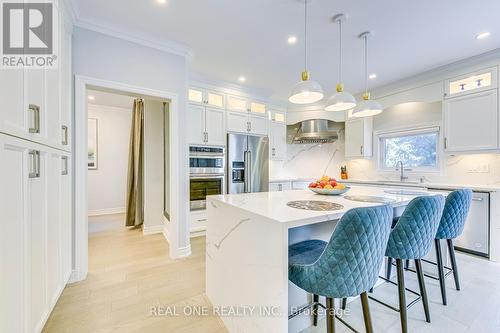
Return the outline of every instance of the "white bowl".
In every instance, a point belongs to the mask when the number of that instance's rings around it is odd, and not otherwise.
[[[311,191],[317,194],[324,195],[341,195],[349,191],[350,189],[350,187],[346,187],[346,188],[342,190],[336,189],[331,189],[313,188],[309,188]]]

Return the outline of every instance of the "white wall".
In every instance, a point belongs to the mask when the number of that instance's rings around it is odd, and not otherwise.
[[[144,137],[144,231],[146,234],[158,231],[162,231],[164,216],[164,157],[163,118],[163,102],[146,99],[145,102]]]
[[[88,118],[97,118],[98,132],[98,170],[88,170],[88,205],[89,215],[116,212],[124,212],[125,210],[129,146],[132,111],[132,106],[128,109],[97,105],[88,105]]]
[[[439,172],[417,173],[419,172],[409,173],[409,177],[414,180],[418,180],[422,177],[429,182],[456,184],[485,185],[496,185],[500,184],[500,154],[467,154],[455,155],[445,154],[442,150],[440,154],[441,160],[441,167]],[[396,105],[387,109],[381,115],[374,117],[374,134],[378,131],[384,131],[423,126],[430,124],[437,124],[442,127],[442,102],[435,102],[433,103],[407,103]],[[350,176],[353,179],[367,179],[372,180],[389,179],[393,180],[399,177],[399,172],[382,172],[377,170],[378,158],[378,142],[375,135],[374,140],[374,155],[372,159],[363,159],[351,160],[347,163]],[[484,164],[488,165],[490,172],[482,173],[475,173],[468,171]]]
[[[187,94],[188,84],[189,62],[188,58],[138,44],[127,40],[114,37],[93,31],[77,27],[74,32],[73,41],[73,63],[75,75],[114,82],[144,89],[151,89],[177,95],[176,115],[178,122],[182,127],[186,122]],[[176,177],[171,180],[179,184],[175,199],[175,206],[171,207],[171,223],[166,224],[166,234],[169,238],[170,244],[170,255],[174,257],[190,254],[189,232],[187,220],[188,208],[188,150],[185,135],[180,135],[176,142],[179,146],[179,151],[173,151],[176,162]],[[182,129],[179,133],[185,133]]]

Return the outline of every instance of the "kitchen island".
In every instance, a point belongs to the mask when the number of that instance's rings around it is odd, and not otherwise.
[[[344,213],[353,208],[380,205],[379,203],[352,201],[342,196],[321,196],[306,190],[293,191],[215,196],[207,197],[208,223],[206,241],[206,293],[230,333],[253,332],[271,333],[298,332],[312,324],[309,316],[298,316],[289,321],[287,316],[293,307],[300,307],[310,301],[310,295],[288,282],[288,245],[310,239],[320,239],[328,241],[338,221]],[[387,200],[394,209],[395,216],[399,216],[410,201],[417,195],[435,194],[428,191],[416,192],[412,195],[397,195],[386,193],[383,188],[353,186],[347,195],[352,196],[371,196]],[[289,201],[317,200],[340,204],[337,211],[316,211],[293,208],[288,206]]]

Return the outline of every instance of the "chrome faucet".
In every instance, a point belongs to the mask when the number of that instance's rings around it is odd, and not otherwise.
[[[400,177],[400,181],[402,182],[408,179],[408,177],[404,175],[404,165],[403,161],[400,161],[396,164],[399,165]],[[398,170],[397,168],[396,170]]]

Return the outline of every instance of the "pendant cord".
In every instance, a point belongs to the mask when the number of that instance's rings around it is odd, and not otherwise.
[[[342,47],[343,43],[342,42],[342,23],[340,19],[339,22],[339,62],[339,83],[342,83],[342,58],[343,54]]]
[[[308,13],[308,0],[304,0],[305,5],[304,16],[304,68],[306,72],[307,70],[307,41],[308,43],[307,37],[307,33]]]
[[[365,41],[364,40],[365,47],[365,93],[368,93],[368,36],[366,36],[364,37]]]

